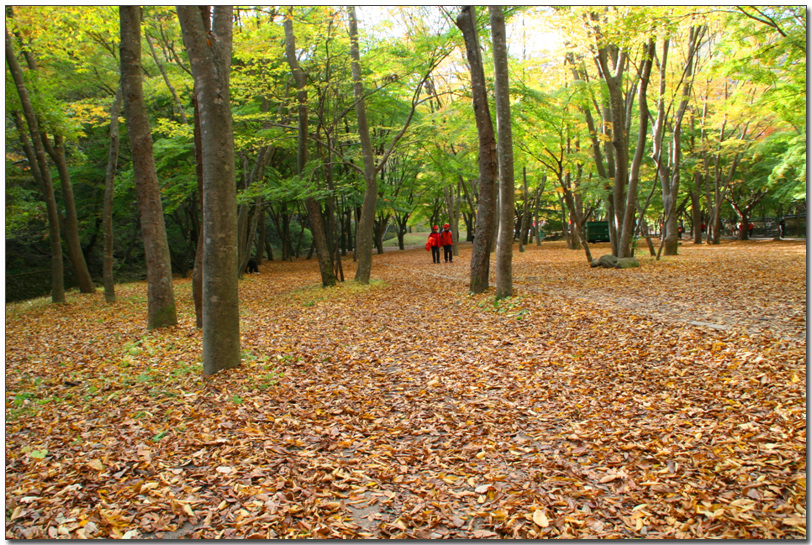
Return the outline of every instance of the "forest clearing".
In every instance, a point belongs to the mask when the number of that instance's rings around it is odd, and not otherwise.
[[[687,244],[659,261],[642,255],[638,269],[590,269],[579,251],[567,250],[565,242],[545,242],[514,254],[514,296],[496,301],[492,291],[469,295],[471,244],[463,244],[453,264],[433,264],[425,250],[388,251],[375,257],[372,281],[322,288],[316,260],[263,262],[258,273],[239,280],[241,366],[202,378],[201,331],[196,328],[191,279],[175,279],[178,325],[146,331],[147,282],[116,285],[117,302],[107,304],[103,294],[68,293],[65,305],[43,298],[6,305],[6,538],[490,538],[675,538],[798,539],[806,537],[806,249],[804,241],[724,241],[721,246]],[[608,252],[609,244],[596,244],[595,255]],[[351,276],[355,265],[347,257],[344,271]]]

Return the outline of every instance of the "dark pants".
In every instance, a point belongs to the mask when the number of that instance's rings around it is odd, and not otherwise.
[[[440,248],[437,246],[432,246],[431,248],[433,263],[440,263]]]
[[[453,262],[453,260],[452,245],[445,245],[443,246],[444,250],[444,258],[446,262]]]

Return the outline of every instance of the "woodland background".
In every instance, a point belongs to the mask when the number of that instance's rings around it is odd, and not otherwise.
[[[559,8],[510,8],[506,13],[514,144],[516,234],[537,224],[579,246],[570,226],[611,217],[614,167],[622,147],[629,162],[640,148],[638,222],[669,239],[664,253],[675,253],[678,224],[696,240],[718,242],[720,236],[748,236],[735,226],[754,222],[757,235],[776,236],[780,217],[786,216],[790,235],[805,235],[806,159],[806,15],[804,7],[707,7]],[[350,71],[346,10],[330,7],[295,8],[290,15],[297,37],[299,65],[305,76],[310,127],[315,136],[306,169],[297,175],[296,95],[285,53],[284,9],[262,8],[235,10],[231,86],[239,210],[240,257],[253,253],[261,261],[313,255],[307,197],[314,197],[330,220],[331,240],[342,256],[353,255],[365,181],[354,166],[363,164]],[[373,236],[379,253],[386,238],[399,239],[415,227],[450,222],[455,232],[474,234],[478,200],[477,139],[470,102],[470,76],[454,8],[359,8],[363,76],[372,147],[380,158],[415,107],[409,127],[380,171]],[[116,6],[7,7],[8,49],[19,59],[46,145],[63,232],[75,232],[77,251],[65,243],[66,282],[76,286],[75,266],[79,251],[96,283],[102,272],[104,183],[111,147],[111,111],[119,81],[118,12]],[[192,78],[174,7],[143,7],[142,73],[173,273],[184,277],[192,270],[201,224],[193,139]],[[46,207],[20,140],[22,120],[18,93],[6,72],[6,269],[9,298],[47,293],[49,251]],[[123,121],[114,130],[121,137],[112,200],[113,265],[117,281],[145,278],[145,261],[128,134]],[[612,144],[612,111],[608,79],[620,81],[625,113],[625,144]],[[486,10],[477,11],[484,59],[492,48]],[[654,47],[643,115],[639,93],[650,44]],[[600,51],[622,66],[604,74],[598,59]],[[491,88],[493,63],[483,64]]]

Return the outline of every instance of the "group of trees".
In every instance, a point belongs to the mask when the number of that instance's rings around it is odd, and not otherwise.
[[[449,222],[457,235],[462,221],[473,245],[470,290],[482,293],[488,286],[490,252],[497,251],[497,297],[510,297],[513,241],[525,244],[544,222],[565,232],[572,248],[582,247],[591,260],[583,227],[590,218],[609,221],[613,255],[632,255],[638,237],[650,235],[649,224],[662,225],[661,252],[676,254],[678,225],[688,220],[698,244],[706,224],[708,243],[719,243],[724,217],[746,224],[757,210],[779,216],[806,203],[806,20],[804,7],[607,7],[450,9],[437,7],[384,8],[288,7],[225,8],[19,6],[6,9],[7,109],[6,242],[26,251],[7,257],[7,271],[36,267],[38,254],[50,259],[52,300],[64,301],[62,242],[82,293],[94,291],[93,277],[102,278],[108,300],[115,300],[113,275],[139,266],[146,271],[150,293],[149,328],[175,323],[171,275],[193,269],[198,324],[204,330],[204,373],[239,364],[236,280],[250,257],[290,259],[302,250],[316,253],[324,287],[343,280],[342,257],[352,251],[359,283],[370,281],[373,253],[391,227],[400,240],[414,222]]]

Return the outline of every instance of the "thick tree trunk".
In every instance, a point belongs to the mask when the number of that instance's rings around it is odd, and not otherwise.
[[[497,239],[496,274],[496,300],[513,296],[512,273],[512,259],[514,235],[514,193],[515,189],[513,151],[506,35],[504,16],[501,6],[490,6],[489,11],[493,44],[494,79],[495,101],[497,124],[500,209],[499,231]]]
[[[479,195],[476,219],[476,229],[472,253],[470,289],[471,293],[482,293],[488,288],[489,280],[490,251],[494,228],[494,223],[498,165],[495,136],[489,109],[485,77],[476,27],[476,15],[474,6],[465,6],[457,18],[456,23],[462,32],[465,40],[467,57],[471,73],[473,105],[479,140]]]
[[[238,366],[240,362],[239,308],[238,297],[238,269],[235,162],[232,118],[229,95],[229,80],[232,46],[232,7],[215,5],[211,29],[207,11],[194,6],[178,6],[177,11],[195,82],[194,87],[200,109],[202,144],[204,201],[203,206],[204,243],[203,270],[203,376]]]
[[[145,251],[148,285],[148,329],[177,325],[170,256],[161,204],[161,199],[153,153],[153,144],[143,94],[141,77],[140,6],[121,6],[120,10],[121,54],[121,83],[124,108],[133,160],[137,196],[141,220],[141,228]]]
[[[613,252],[619,257],[628,257],[630,248],[622,246],[625,210],[626,192],[628,182],[629,156],[629,137],[625,130],[626,124],[625,111],[623,95],[623,79],[625,71],[627,58],[625,52],[617,50],[615,46],[608,45],[600,48],[598,52],[598,58],[603,78],[606,83],[608,92],[609,114],[611,121],[612,142],[615,155],[614,179],[611,194],[612,204],[612,214],[610,218],[611,229],[610,233],[613,239]],[[610,58],[614,60],[614,66],[610,67]],[[614,76],[611,72],[614,67]]]
[[[25,144],[27,139],[20,122],[17,128],[24,146],[27,151],[30,167],[39,185],[46,203],[49,231],[49,241],[51,252],[51,294],[53,303],[65,303],[65,297],[63,273],[63,262],[60,233],[59,214],[54,193],[50,172],[40,135],[38,122],[28,93],[20,66],[16,59],[9,34],[6,29],[6,57],[8,66],[17,89],[33,147]]]
[[[110,110],[110,143],[108,155],[108,160],[105,177],[105,185],[102,223],[103,227],[104,248],[103,265],[103,282],[106,302],[112,302],[116,301],[113,271],[113,251],[114,243],[112,217],[114,184],[119,148],[119,128],[118,119],[122,105],[122,93],[120,85]]]

